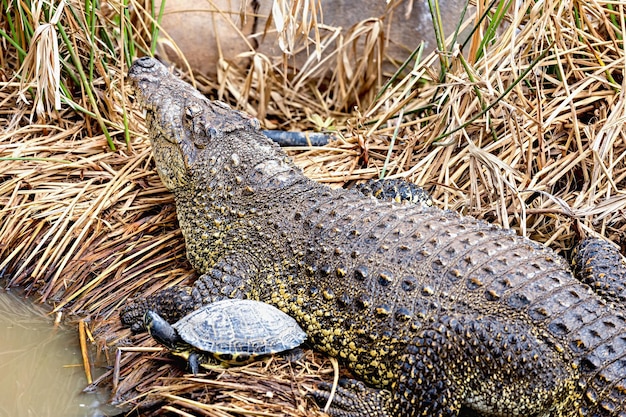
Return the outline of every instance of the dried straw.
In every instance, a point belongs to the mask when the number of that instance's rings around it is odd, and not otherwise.
[[[454,48],[411,63],[383,89],[387,76],[369,60],[349,61],[350,44],[361,35],[369,54],[383,55],[384,34],[376,21],[367,21],[342,36],[335,58],[340,62],[325,91],[316,76],[320,65],[313,57],[296,77],[260,54],[253,56],[253,71],[225,65],[218,82],[197,78],[200,89],[258,116],[266,126],[298,130],[332,128],[341,138],[324,149],[294,149],[292,155],[308,176],[334,186],[382,175],[407,178],[430,188],[438,205],[492,221],[566,253],[582,235],[603,235],[625,245],[626,117],[625,4],[613,1],[532,0],[508,11],[498,32],[477,16],[467,16],[476,31],[465,49]],[[309,415],[314,407],[304,394],[319,380],[333,380],[332,364],[324,357],[309,351],[296,364],[277,357],[241,368],[219,369],[199,378],[184,377],[181,365],[164,352],[128,352],[129,347],[155,347],[145,335],[133,336],[118,323],[118,309],[132,297],[151,294],[169,286],[190,283],[195,276],[186,260],[172,199],[155,173],[142,116],[131,104],[123,78],[133,53],[150,51],[150,37],[159,26],[156,21],[131,15],[130,10],[151,10],[142,3],[131,1],[130,9],[113,2],[96,11],[87,3],[68,1],[61,15],[2,3],[6,13],[0,16],[0,125],[0,267],[7,286],[18,286],[72,320],[85,320],[87,335],[93,335],[96,362],[117,365],[93,383],[114,387],[111,398],[151,416],[160,412],[176,415]],[[45,16],[59,18],[59,25],[45,26],[61,40],[58,53],[33,39],[34,29],[47,22]],[[61,58],[61,81],[40,64],[54,54]],[[319,38],[315,47],[330,45],[330,39]],[[55,105],[60,90],[61,107]],[[293,20],[283,19],[293,29]]]

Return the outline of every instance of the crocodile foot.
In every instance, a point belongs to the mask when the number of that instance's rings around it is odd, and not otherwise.
[[[626,306],[626,260],[616,247],[606,240],[597,238],[587,238],[577,246],[572,260],[572,264],[575,276],[582,282],[588,285],[598,294],[606,300],[622,306]]]
[[[169,288],[161,291],[154,295],[131,302],[122,309],[120,313],[120,319],[123,325],[130,327],[133,333],[137,333],[145,331],[144,320],[144,316],[147,310],[151,310],[157,313],[168,321],[172,323],[177,321],[196,308],[190,293],[190,288]]]
[[[391,395],[388,391],[368,387],[360,381],[352,379],[344,379],[340,380],[331,404],[328,410],[328,414],[334,417],[392,417],[386,406],[391,400]],[[333,385],[328,383],[322,383],[310,394],[321,408],[327,403]]]
[[[148,309],[156,313],[169,323],[174,323],[193,311],[205,305],[227,298],[245,298],[242,289],[243,278],[236,274],[236,269],[232,265],[239,264],[234,260],[224,259],[195,281],[192,287],[184,286],[167,288],[154,294],[136,300],[123,308],[120,313],[120,318],[123,325],[130,327],[135,334],[146,330],[144,324],[144,315]]]
[[[377,180],[371,179],[363,183],[357,185],[353,188],[366,196],[373,197],[380,200],[393,201],[401,203],[410,203],[425,207],[429,207],[433,205],[433,201],[427,191],[413,183],[401,178],[396,179],[381,179]]]

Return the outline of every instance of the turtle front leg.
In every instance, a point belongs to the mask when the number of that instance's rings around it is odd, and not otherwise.
[[[188,361],[189,367],[191,371],[194,376],[198,374],[200,370],[200,359],[198,354],[199,353],[193,352],[189,354]]]

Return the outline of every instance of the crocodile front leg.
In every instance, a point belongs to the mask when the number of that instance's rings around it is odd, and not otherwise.
[[[242,270],[232,266],[241,264],[234,259],[226,259],[219,262],[206,273],[199,277],[191,287],[183,287],[169,288],[147,297],[134,301],[122,309],[120,313],[121,322],[135,333],[145,331],[144,322],[144,315],[147,310],[151,310],[157,313],[169,323],[173,323],[204,305],[227,298],[246,298],[243,289],[248,281]]]
[[[120,319],[123,325],[130,327],[133,333],[138,333],[146,330],[144,324],[144,316],[147,310],[152,310],[158,314],[170,323],[174,323],[195,309],[196,304],[191,295],[191,287],[181,287],[179,288],[168,288],[161,291],[156,294],[134,301],[124,307],[120,313]]]

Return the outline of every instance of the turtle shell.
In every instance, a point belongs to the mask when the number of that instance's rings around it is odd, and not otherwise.
[[[295,348],[305,341],[307,335],[292,317],[271,305],[259,301],[235,299],[226,299],[206,305],[186,316],[173,325],[179,335],[183,340],[199,350],[211,353],[221,360],[243,362],[261,355],[276,353]]]

